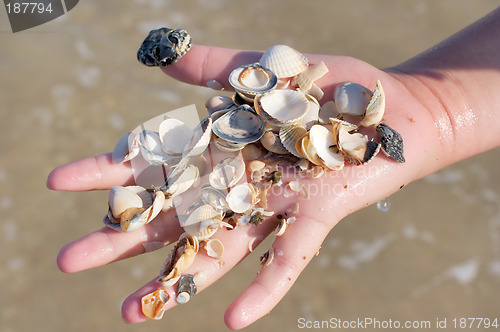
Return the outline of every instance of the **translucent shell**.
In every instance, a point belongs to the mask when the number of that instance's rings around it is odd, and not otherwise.
[[[301,91],[289,90],[275,90],[264,94],[255,99],[255,106],[257,111],[270,123],[277,126],[282,126],[296,123],[304,117],[308,111],[309,107],[309,102],[305,94]]]
[[[337,111],[342,114],[348,114],[354,116],[363,116],[370,101],[372,94],[370,90],[365,87],[361,85],[356,83],[345,82],[339,84],[335,87],[333,95],[333,99],[335,103]]]
[[[264,135],[265,129],[265,122],[260,116],[252,111],[250,107],[246,106],[240,106],[239,108],[229,111],[214,121],[213,127],[213,131],[215,135],[224,140],[231,143],[242,144],[252,143],[257,141]]]
[[[309,132],[311,143],[325,166],[333,170],[337,170],[341,169],[344,165],[344,157],[337,151],[335,151],[335,144],[336,146],[335,138],[332,132],[325,127],[321,125],[314,125]]]
[[[252,64],[239,67],[232,71],[229,77],[229,82],[240,96],[247,101],[252,101],[256,95],[271,91],[275,89],[278,83],[278,78],[271,70],[257,63]]]
[[[163,289],[159,289],[146,295],[141,298],[141,306],[142,312],[147,318],[152,319],[161,319],[166,309],[165,304],[169,301],[170,297],[167,292]]]
[[[191,139],[192,135],[192,129],[181,121],[173,118],[167,118],[160,123],[159,128],[159,136],[162,143],[162,151],[168,155],[181,155],[184,151],[186,146]]]
[[[200,188],[199,195],[201,201],[205,204],[211,205],[215,210],[225,212],[229,209],[228,203],[227,203],[225,198],[226,196],[226,192],[215,188],[210,185],[206,184]]]
[[[307,58],[302,54],[296,50],[286,45],[274,45],[266,50],[259,61],[259,64],[269,69],[276,74],[277,78],[284,78],[296,76],[302,72],[307,68],[309,63]]]

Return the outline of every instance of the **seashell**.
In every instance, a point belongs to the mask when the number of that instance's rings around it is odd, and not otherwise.
[[[340,151],[347,159],[351,163],[356,165],[363,164],[369,161],[377,154],[380,149],[380,144],[369,140],[367,136],[357,133],[350,134],[346,126],[340,126],[337,132],[337,144]]]
[[[386,155],[400,163],[404,163],[405,159],[403,153],[403,139],[401,135],[395,130],[384,123],[377,124],[376,130],[380,137],[381,147],[382,145],[382,150]]]
[[[286,221],[286,219],[281,219],[279,223],[276,228],[275,227],[274,233],[276,236],[280,236],[284,234],[284,233],[287,228],[288,224]]]
[[[248,163],[248,170],[249,170],[251,174],[264,168],[266,165],[265,163],[259,160],[253,160]]]
[[[190,267],[194,261],[194,259],[199,249],[199,243],[197,238],[193,236],[183,234],[173,249],[165,263],[160,273],[158,280],[160,282],[165,282],[170,280],[181,276],[183,271]]]
[[[310,95],[306,95],[306,97],[309,103],[308,111],[302,119],[301,121],[301,125],[305,127],[307,131],[308,130],[314,125],[318,123],[319,117],[319,113],[320,107],[319,103],[315,98]]]
[[[255,99],[255,108],[269,123],[279,126],[288,125],[299,122],[306,114],[309,108],[309,102],[303,92],[295,90],[275,90],[264,94]]]
[[[376,83],[376,87],[366,108],[366,110],[362,120],[361,120],[360,124],[365,127],[374,126],[380,123],[384,114],[385,108],[385,94],[380,81],[378,80]]]
[[[183,304],[188,303],[191,297],[188,292],[179,292],[176,298],[176,302],[179,304]]]
[[[214,140],[214,142],[215,146],[220,150],[227,153],[231,153],[238,152],[244,148],[246,146],[243,144],[236,144],[230,143],[218,137]]]
[[[304,198],[309,199],[310,195],[307,186],[302,183],[301,183],[298,181],[292,181],[288,183],[288,186],[292,191],[300,193]]]
[[[196,285],[201,286],[206,285],[208,281],[208,276],[205,272],[201,271],[200,271],[196,273],[195,272],[193,279],[193,281]]]
[[[260,206],[264,209],[268,208],[267,203],[267,193],[270,188],[271,188],[273,182],[267,181],[264,182],[259,182],[255,184],[255,185],[258,190],[257,200],[258,200]]]
[[[320,108],[318,116],[318,120],[319,124],[323,124],[323,125],[331,123],[330,118],[338,118],[341,114],[338,112],[334,101],[329,101],[324,104]]]
[[[343,127],[349,132],[356,131],[359,129],[356,125],[344,120],[336,118],[330,118],[330,121],[332,125],[332,132],[334,132],[335,133],[338,128]]]
[[[193,133],[192,129],[181,121],[173,118],[167,118],[160,123],[158,132],[161,143],[162,151],[168,155],[181,155],[184,151],[186,146],[189,142],[191,138]]]
[[[168,198],[172,198],[177,196],[185,192],[190,189],[199,177],[199,171],[197,167],[193,165],[186,166],[182,163],[180,163],[170,171],[170,172],[167,176],[166,184],[165,188],[161,187],[163,191]]]
[[[189,297],[191,297],[195,295],[197,291],[197,287],[194,281],[194,276],[191,274],[184,274],[186,275],[182,275],[177,286],[176,293],[180,295],[182,293],[187,293]]]
[[[258,244],[254,247],[254,243],[257,241],[261,242],[263,238],[260,234],[259,236],[253,237],[251,237],[248,243],[248,246],[249,252],[253,252],[253,251],[256,246],[257,248]]]
[[[139,214],[135,214],[133,213],[126,217],[126,213],[123,213],[120,219],[120,226],[122,231],[128,232],[133,231],[143,226],[153,220],[162,210],[163,205],[165,200],[165,195],[160,191],[155,191],[155,194],[152,205]]]
[[[138,135],[133,132],[129,132],[121,136],[114,148],[112,155],[112,159],[113,163],[117,164],[125,162],[130,160],[136,157],[140,152],[140,148],[139,144]]]
[[[186,53],[187,53],[191,46],[191,37],[184,29],[172,29],[164,27],[155,30],[151,30],[141,45],[137,53],[137,57],[140,62],[147,66],[166,66],[176,62]]]
[[[137,194],[142,191],[146,192],[144,188],[139,186],[131,186],[127,187],[119,186],[113,186],[109,192],[109,208],[115,218],[120,218],[124,211],[130,208],[142,208],[146,205],[150,205],[152,202],[151,196],[148,193],[145,197],[149,198],[149,201],[145,202],[142,197]]]
[[[299,167],[300,171],[305,171],[309,169],[309,164],[310,162],[306,159],[301,156],[300,159],[293,165]]]
[[[259,115],[252,111],[248,105],[242,105],[236,109],[228,112],[215,121],[212,129],[215,135],[224,140],[231,143],[242,144],[252,143],[257,141],[264,135],[265,129],[265,122]]]
[[[244,213],[254,207],[257,202],[257,196],[258,194],[256,190],[252,185],[248,183],[244,183],[233,187],[226,197],[226,201],[227,201],[230,209],[236,213]]]
[[[271,131],[266,131],[265,133],[260,140],[260,142],[264,148],[269,151],[278,154],[289,154],[290,152],[285,148],[281,142],[279,135]]]
[[[308,66],[306,69],[293,78],[291,85],[298,85],[300,89],[306,93],[310,91],[315,81],[322,77],[329,72],[328,68],[323,61],[322,61],[317,64]]]
[[[224,87],[219,81],[215,80],[210,80],[206,82],[207,87],[208,87],[214,90],[224,90]]]
[[[368,89],[360,84],[354,83],[345,82],[339,84],[335,87],[333,95],[333,99],[336,105],[337,111],[342,114],[347,114],[355,116],[361,116],[364,114],[372,96],[372,92]]]
[[[256,63],[239,67],[232,71],[229,76],[229,82],[238,94],[246,101],[252,102],[256,95],[265,93],[274,90],[278,84],[278,79],[272,71]]]
[[[282,127],[279,133],[279,137],[283,146],[288,152],[297,157],[302,158],[303,156],[297,151],[296,146],[297,141],[303,136],[307,133],[306,128],[298,125],[292,125],[290,126]]]
[[[240,158],[226,158],[219,163],[214,167],[212,171],[209,175],[209,182],[213,188],[224,190],[233,186],[242,178],[245,173],[245,165],[244,161]]]
[[[218,227],[210,227],[222,220],[222,213],[218,211],[211,205],[206,204],[201,206],[200,206],[193,211],[185,221],[180,222],[181,227],[183,227],[186,233],[197,238],[198,240],[202,241],[207,239],[211,237],[216,232]]]
[[[307,134],[298,139],[296,143],[295,147],[298,153],[299,154],[311,162],[316,165],[323,165],[323,164],[316,151],[312,144],[310,142],[309,133],[307,133]]]
[[[270,265],[274,258],[274,248],[271,247],[267,252],[263,254],[260,258],[261,265],[264,267],[266,267]]]
[[[229,210],[228,204],[225,198],[227,194],[221,190],[215,188],[210,185],[206,184],[200,188],[199,195],[201,201],[205,204],[211,205],[215,210],[225,212]]]
[[[205,102],[205,106],[208,111],[209,115],[217,111],[229,108],[234,105],[233,101],[230,97],[221,95],[217,95],[219,96],[214,96],[210,98]]]
[[[323,98],[324,94],[323,90],[318,86],[315,84],[313,84],[311,88],[309,90],[305,91],[303,89],[303,92],[312,96],[318,101],[319,101]]]
[[[165,311],[166,311],[165,304],[169,301],[170,297],[167,292],[163,289],[159,289],[155,291],[146,295],[141,298],[141,308],[142,312],[147,318],[152,319],[161,319]]]
[[[311,144],[314,148],[317,154],[325,166],[333,170],[337,170],[341,169],[344,165],[344,156],[331,148],[336,145],[335,138],[332,132],[325,127],[321,125],[314,125],[309,132],[310,140]]]
[[[245,160],[252,160],[256,159],[260,157],[262,153],[261,149],[256,146],[253,144],[248,144],[241,150],[242,156],[244,159]]]
[[[223,254],[224,250],[224,247],[221,241],[217,239],[211,239],[206,242],[205,247],[208,256],[214,258],[221,258]]]
[[[269,69],[276,74],[277,78],[285,78],[295,76],[304,71],[308,66],[308,59],[302,54],[296,50],[286,45],[274,45],[267,49],[259,60],[259,64]]]
[[[213,123],[211,118],[209,116],[203,120],[192,130],[192,134],[190,140],[184,149],[183,158],[187,158],[200,155],[206,150],[211,140]]]

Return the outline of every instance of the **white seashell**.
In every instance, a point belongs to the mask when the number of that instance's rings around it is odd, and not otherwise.
[[[188,165],[187,167],[183,164],[179,164],[171,170],[167,177],[167,187],[164,189],[169,199],[177,196],[185,192],[193,186],[199,176],[199,171],[197,167],[193,165]]]
[[[221,258],[223,254],[224,250],[224,247],[221,241],[217,239],[211,239],[206,242],[205,247],[208,256],[214,258]]]
[[[309,108],[309,102],[303,92],[295,90],[275,90],[259,96],[260,97],[255,99],[256,108],[262,116],[263,113],[269,117],[271,124],[281,126],[298,122],[305,116]]]
[[[186,146],[189,142],[193,134],[192,129],[181,121],[173,118],[167,118],[161,122],[159,126],[159,136],[162,143],[162,147],[163,151],[168,155],[180,155],[183,153]]]
[[[279,136],[282,144],[287,151],[297,157],[301,158],[303,157],[297,150],[295,146],[298,140],[308,132],[304,127],[297,125],[293,125],[289,126],[280,128]]]
[[[180,221],[181,227],[183,227],[186,233],[191,235],[195,237],[200,241],[210,238],[216,232],[218,227],[209,227],[212,225],[222,220],[222,214],[210,205],[206,204],[195,209],[189,216],[185,221]]]
[[[269,151],[278,154],[289,154],[290,152],[285,148],[281,142],[279,135],[271,131],[266,131],[265,133],[260,140],[260,142],[264,148]]]
[[[337,141],[340,152],[348,159],[348,161],[356,165],[363,164],[369,161],[379,152],[380,148],[380,144],[369,140],[367,136],[357,133],[350,134],[345,126],[340,126],[337,133]]]
[[[125,213],[121,215],[120,224],[121,230],[127,232],[133,231],[138,229],[142,227],[146,224],[153,220],[162,210],[165,200],[165,196],[162,191],[156,191],[155,194],[152,205],[150,206],[140,214],[135,215],[130,218],[124,218]]]
[[[253,252],[254,249],[257,245],[254,247],[255,240],[256,241],[262,241],[263,237],[260,235],[256,237],[252,237],[249,241],[248,246],[249,252]]]
[[[319,117],[319,113],[320,107],[319,103],[315,98],[310,95],[306,95],[306,97],[309,103],[308,111],[302,119],[301,121],[301,125],[305,127],[307,131],[308,130],[314,125],[318,123]]]
[[[224,90],[224,86],[219,82],[216,80],[210,80],[206,82],[207,87],[208,87],[214,90]]]
[[[295,147],[298,153],[299,154],[311,162],[316,165],[323,165],[322,161],[319,157],[314,147],[310,142],[309,133],[307,133],[307,134],[298,139],[296,143]]]
[[[266,267],[270,265],[274,258],[274,249],[272,246],[269,250],[260,257],[261,265],[264,267]]]
[[[332,131],[334,134],[335,137],[336,135],[336,133],[339,128],[343,127],[349,132],[356,131],[359,129],[357,125],[354,124],[344,120],[337,118],[330,118],[330,122],[332,125]]]
[[[298,181],[292,181],[287,184],[292,191],[300,193],[304,198],[309,199],[310,195],[307,186],[302,183]]]
[[[385,108],[385,94],[380,81],[378,80],[376,83],[376,87],[372,97],[371,98],[367,107],[366,106],[366,111],[360,123],[363,127],[375,126],[379,124],[384,114]]]
[[[259,160],[253,160],[249,162],[248,166],[248,170],[249,170],[251,174],[264,168],[266,165],[265,163]]]
[[[286,230],[288,225],[286,221],[286,219],[281,219],[279,223],[276,228],[275,227],[274,233],[276,236],[280,236],[284,234],[285,230]]]
[[[138,190],[133,190],[129,187],[117,186],[113,186],[109,192],[109,207],[114,217],[119,219],[123,213],[125,211],[130,208],[143,208],[145,204],[144,203],[142,198],[137,194]],[[137,186],[139,190],[144,191],[146,190],[141,187]]]
[[[319,101],[323,98],[324,94],[323,90],[318,86],[315,84],[313,84],[311,88],[309,90],[305,91],[303,89],[303,92],[312,96],[317,100]]]
[[[231,153],[238,152],[244,148],[246,146],[243,144],[234,144],[226,141],[218,137],[214,140],[214,142],[216,147],[220,150],[224,152]]]
[[[265,121],[247,105],[242,105],[236,109],[226,113],[216,120],[213,125],[213,133],[222,139],[231,143],[242,144],[252,143],[257,141],[264,135],[265,129]]]
[[[299,167],[300,170],[303,171],[308,170],[309,166],[309,161],[301,156],[300,159],[293,165]]]
[[[214,96],[210,98],[205,102],[205,106],[209,113],[210,114],[215,113],[213,112],[225,109],[226,109],[234,105],[233,101],[230,97],[226,96],[218,95],[219,96]]]
[[[245,173],[245,165],[244,161],[240,158],[226,158],[215,166],[212,171],[209,175],[209,181],[212,187],[223,190],[229,188],[233,186],[242,178]]]
[[[229,82],[233,87],[240,97],[247,101],[252,101],[256,95],[271,91],[275,89],[278,83],[278,79],[273,72],[257,63],[252,64],[239,67],[232,71],[229,76]]]
[[[182,292],[178,294],[176,298],[176,302],[179,304],[183,304],[187,303],[190,299],[191,296],[190,296],[188,292]]]
[[[275,73],[278,78],[283,78],[295,76],[305,70],[308,66],[308,61],[306,57],[295,49],[285,45],[274,45],[266,50],[259,61],[260,64]]]
[[[372,93],[369,89],[359,84],[355,83],[344,82],[336,86],[334,90],[333,96],[336,106],[338,112],[342,114],[347,114],[355,116],[362,116],[365,112],[370,100]]]
[[[206,184],[200,188],[199,194],[200,200],[205,204],[211,205],[215,210],[225,212],[229,209],[228,205],[225,199],[226,193],[221,190],[215,188],[210,185]]]
[[[244,183],[233,187],[226,197],[226,201],[227,201],[230,209],[236,213],[244,213],[254,207],[257,202],[257,193],[255,189],[252,185],[248,183]]]
[[[130,160],[136,157],[140,152],[139,141],[139,137],[133,132],[129,132],[121,136],[114,148],[112,155],[112,161],[116,164],[125,162]]]
[[[311,129],[309,133],[310,137],[310,141],[325,166],[333,170],[337,170],[341,169],[344,165],[344,159],[343,155],[332,149],[336,144],[335,138],[332,132],[325,127],[321,125],[314,125]]]
[[[184,147],[183,158],[187,158],[200,155],[206,150],[211,140],[213,123],[211,118],[209,116],[203,120],[193,129],[191,138],[186,146]]]
[[[198,271],[200,272],[195,273],[193,279],[194,283],[198,286],[203,286],[207,284],[208,280],[208,276],[205,272],[201,271]]]
[[[340,114],[337,110],[336,106],[334,101],[329,101],[324,104],[321,107],[319,111],[318,118],[319,123],[324,125],[325,124],[329,124],[330,122],[330,118],[337,118]]]
[[[298,85],[301,90],[307,93],[312,87],[315,81],[324,76],[329,71],[327,67],[323,61],[322,61],[317,64],[309,66],[303,71],[301,73],[294,77],[291,83],[293,86]]]

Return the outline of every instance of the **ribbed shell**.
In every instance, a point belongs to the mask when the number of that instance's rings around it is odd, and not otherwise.
[[[302,54],[296,50],[286,45],[274,45],[267,49],[259,61],[259,64],[269,69],[275,73],[278,78],[284,78],[296,76],[308,67],[308,59]]]

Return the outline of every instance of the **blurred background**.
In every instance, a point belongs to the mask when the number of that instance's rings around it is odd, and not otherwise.
[[[163,26],[185,28],[197,43],[226,47],[264,50],[274,44],[288,44],[303,52],[347,55],[359,58],[380,67],[394,65],[428,48],[491,11],[499,4],[497,0],[402,1],[398,0],[302,1],[295,0],[253,1],[212,0],[183,1],[163,0],[101,1],[82,0],[71,12],[44,25],[13,35],[5,11],[0,10],[0,311],[0,331],[200,331],[224,331],[223,314],[227,306],[252,279],[259,268],[258,258],[268,245],[263,246],[224,278],[186,304],[169,311],[162,320],[131,326],[123,323],[120,314],[121,303],[126,296],[157,275],[170,248],[96,269],[71,275],[60,273],[55,262],[58,251],[65,244],[101,227],[106,208],[107,192],[70,193],[49,191],[45,187],[46,176],[58,165],[111,150],[120,136],[140,123],[161,113],[194,103],[200,108],[215,91],[176,82],[157,69],[147,68],[136,61],[136,51],[149,30]],[[296,331],[299,317],[311,320],[372,318],[399,320],[431,320],[459,317],[497,317],[500,304],[500,177],[497,164],[500,160],[498,148],[454,165],[408,186],[388,199],[389,208],[369,207],[346,218],[327,237],[319,256],[314,259],[287,296],[270,314],[247,329],[251,331]]]

